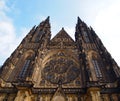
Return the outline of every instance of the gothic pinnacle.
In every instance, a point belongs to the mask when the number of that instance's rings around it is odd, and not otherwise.
[[[50,16],[48,16],[45,21],[45,22],[49,22],[50,18]]]
[[[43,25],[48,24],[50,27],[49,21],[50,17],[48,16],[45,20],[41,22],[38,26],[45,26]]]
[[[64,30],[64,27],[62,27],[62,30]]]
[[[82,23],[82,21],[78,15],[78,24]]]

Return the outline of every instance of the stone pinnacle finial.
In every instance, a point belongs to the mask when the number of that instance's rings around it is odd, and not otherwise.
[[[48,16],[45,21],[48,22],[49,22],[50,18],[50,16]]]
[[[62,27],[62,30],[64,30],[64,27]]]
[[[46,23],[50,24],[49,23],[50,16],[49,16],[39,24],[38,27],[42,25],[45,25]]]
[[[78,22],[79,24],[83,22],[82,21],[78,15]]]

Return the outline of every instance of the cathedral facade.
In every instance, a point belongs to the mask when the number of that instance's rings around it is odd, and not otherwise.
[[[75,36],[75,40],[72,39],[63,28],[59,31],[57,35],[51,39],[51,28],[49,20],[49,16],[47,19],[41,22],[38,26],[34,26],[11,55],[5,62],[0,69],[0,101],[120,101],[120,68],[107,50],[104,46],[100,39],[92,28],[87,26],[79,17],[76,25]]]

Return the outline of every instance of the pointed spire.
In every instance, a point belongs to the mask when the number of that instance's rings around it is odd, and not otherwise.
[[[36,26],[36,25],[32,27],[31,31],[34,30],[35,30]]]
[[[35,29],[36,27],[36,25],[34,25],[32,29]]]
[[[47,17],[47,18],[38,25],[38,27],[43,26],[46,24],[48,24],[50,27],[49,19],[50,21],[50,16]]]
[[[92,33],[96,33],[95,32],[91,26],[89,28]]]
[[[90,30],[93,31],[94,31],[92,27],[90,25]]]
[[[82,23],[82,21],[78,15],[78,24]]]
[[[64,31],[65,31],[63,26],[62,29]]]
[[[43,21],[45,24],[49,24],[50,18],[50,16],[49,16]]]
[[[48,16],[45,21],[45,22],[49,22],[50,18],[50,16]]]
[[[81,24],[83,23],[79,16],[77,18],[76,30],[75,35],[76,40],[78,36],[78,34],[81,34]]]

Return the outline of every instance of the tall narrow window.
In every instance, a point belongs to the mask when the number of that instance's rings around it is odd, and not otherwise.
[[[37,42],[41,39],[42,35],[44,32],[43,31],[39,31],[37,34],[36,38],[35,39],[36,43]]]
[[[92,61],[96,74],[97,77],[100,78],[102,77],[102,74],[97,60],[92,60]]]
[[[19,78],[24,78],[26,75],[26,73],[28,69],[30,62],[29,58],[28,60],[25,60],[25,62],[19,75]]]
[[[89,39],[86,31],[83,31],[84,38],[87,43],[91,41]]]

